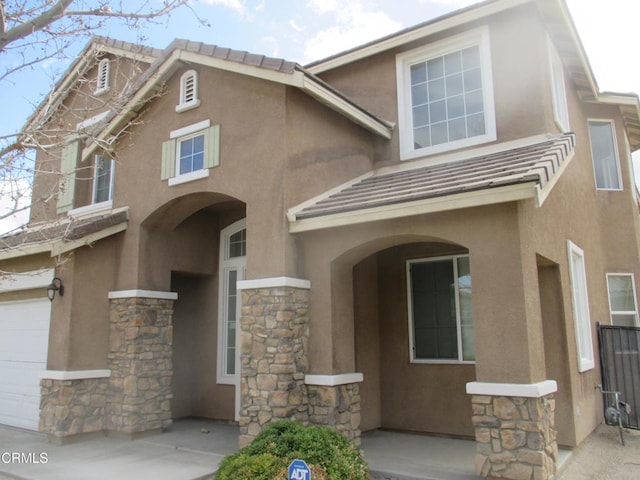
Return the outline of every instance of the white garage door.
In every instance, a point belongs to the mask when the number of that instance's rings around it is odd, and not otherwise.
[[[40,396],[39,373],[46,369],[51,304],[47,298],[20,301],[0,302],[0,424],[34,430],[38,430]]]

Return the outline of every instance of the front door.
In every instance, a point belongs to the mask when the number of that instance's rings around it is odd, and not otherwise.
[[[235,419],[239,421],[240,401],[240,360],[238,327],[240,318],[241,303],[236,285],[238,281],[244,280],[246,265],[246,221],[243,219],[222,230],[221,237],[219,304],[218,349],[218,366],[217,371],[218,383],[235,385]]]

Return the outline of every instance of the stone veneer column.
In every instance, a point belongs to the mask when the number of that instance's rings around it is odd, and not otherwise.
[[[328,375],[307,375],[305,381],[307,388],[309,403],[309,421],[313,424],[331,427],[344,435],[356,445],[360,447],[360,437],[361,407],[360,400],[359,383],[363,381],[363,375],[359,372],[350,374]]]
[[[103,431],[106,408],[106,393],[108,385],[109,370],[86,370],[84,371],[45,371],[40,382],[41,392],[39,431],[47,434],[54,443],[63,443],[73,435],[94,433]]]
[[[476,473],[490,479],[531,480],[549,480],[554,478],[557,468],[558,453],[554,421],[555,401],[552,394],[557,390],[556,381],[547,381],[536,384],[526,385],[474,382],[467,384],[467,393],[472,394],[473,422],[477,444],[476,451]]]
[[[251,442],[267,422],[278,419],[293,419],[308,424],[308,398],[304,380],[308,367],[307,348],[309,331],[308,326],[309,281],[286,277],[239,281],[237,286],[242,294],[242,301],[240,325],[240,343],[241,372],[240,381],[241,401],[239,446],[244,446]]]
[[[110,327],[108,365],[112,373],[107,394],[106,429],[133,435],[144,432],[164,429],[171,425],[172,371],[172,325],[173,303],[177,298],[177,293],[132,290],[109,293],[110,305]]]

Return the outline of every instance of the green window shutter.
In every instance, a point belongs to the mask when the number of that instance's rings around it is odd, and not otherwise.
[[[176,166],[176,139],[172,139],[162,143],[162,158],[161,179],[166,180],[175,176]]]
[[[205,149],[204,168],[210,168],[219,166],[220,160],[220,125],[215,125],[209,128],[204,131],[205,139]]]
[[[58,214],[68,211],[73,207],[75,183],[75,175],[79,150],[79,141],[74,141],[64,146],[62,152],[61,157],[59,189],[58,193],[57,212]]]

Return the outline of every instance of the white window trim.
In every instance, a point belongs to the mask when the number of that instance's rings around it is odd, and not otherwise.
[[[588,295],[588,291],[586,279],[586,268],[583,250],[572,242],[567,241],[568,249],[569,272],[573,312],[575,337],[576,341],[576,349],[578,364],[578,372],[584,372],[593,369],[595,366],[593,346],[593,342]],[[574,256],[578,257],[580,260],[581,271],[575,271]],[[579,290],[581,290],[582,295],[579,295]]]
[[[552,100],[554,119],[559,129],[564,132],[568,132],[570,128],[568,105],[566,90],[566,82],[564,74],[564,69],[562,61],[550,37],[547,35],[547,47],[548,53]]]
[[[454,272],[454,278],[457,279],[457,258],[469,258],[468,254],[454,255],[411,259],[406,261],[407,302],[409,337],[409,357],[410,363],[417,364],[467,364],[474,365],[476,361],[463,360],[464,355],[462,343],[462,327],[460,315],[459,294],[459,286],[457,280],[455,284],[456,319],[458,354],[458,360],[452,359],[421,359],[415,358],[414,341],[414,330],[412,302],[411,265],[415,263],[420,263],[445,260],[451,260]]]
[[[210,174],[209,169],[204,168],[183,174],[179,174],[179,154],[180,142],[197,135],[201,131],[211,126],[211,121],[208,119],[170,132],[170,139],[176,139],[176,169],[174,173],[174,176],[168,179],[168,185],[173,186],[182,184],[209,177]]]
[[[99,95],[108,91],[110,87],[110,61],[107,57],[99,61],[98,70],[96,80],[96,88],[93,95]]]
[[[101,204],[105,204],[113,201],[114,177],[115,163],[114,159],[104,155],[97,154],[94,158],[94,170],[92,190],[92,205]],[[107,158],[111,163],[110,167],[109,190],[109,194],[108,199],[104,201],[98,202],[96,200],[98,177],[98,159],[101,157]]]
[[[175,139],[192,134],[210,127],[211,125],[211,119],[206,120],[171,131],[169,138],[171,139]]]
[[[103,202],[95,203],[81,207],[76,208],[68,211],[67,214],[70,217],[81,217],[102,212],[106,212],[112,209],[113,205],[113,200]]]
[[[623,186],[619,152],[615,125],[615,121],[611,119],[601,118],[588,118],[587,123],[590,145],[590,149],[594,179],[596,190],[609,191],[623,191]],[[611,126],[611,130],[613,142],[614,155],[616,163],[616,170],[618,178],[618,182],[619,188],[608,188],[598,187],[597,182],[596,172],[593,151],[593,142],[591,138],[591,131],[590,127],[591,123],[607,123]]]
[[[180,81],[180,95],[179,104],[175,107],[176,112],[183,112],[197,107],[200,105],[198,79],[198,73],[194,70],[189,70],[182,75]],[[186,81],[192,76],[194,80],[194,99],[190,101],[186,101]]]
[[[174,186],[198,180],[204,178],[210,177],[210,169],[201,169],[193,171],[183,174],[177,175],[168,179],[168,186]]]
[[[396,62],[398,109],[400,152],[400,160],[407,160],[490,142],[497,140],[493,85],[489,31],[488,27],[484,26],[444,40],[397,55]],[[413,124],[410,93],[411,89],[409,68],[413,64],[463,49],[475,45],[479,45],[483,88],[483,96],[486,134],[419,149],[413,149]]]
[[[246,228],[246,219],[242,219],[222,229],[220,236],[219,278],[218,315],[218,336],[217,359],[217,383],[222,384],[237,385],[239,377],[240,359],[239,345],[240,327],[240,314],[241,303],[238,298],[237,307],[236,332],[236,371],[234,375],[230,375],[226,373],[226,356],[227,336],[226,322],[222,321],[227,318],[225,313],[227,307],[226,300],[227,296],[226,285],[226,275],[229,270],[235,269],[238,273],[237,281],[244,280],[244,271],[246,264],[246,256],[242,257],[228,258],[227,253],[229,249],[229,242],[232,235]],[[237,289],[238,297],[240,296],[240,290]]]
[[[607,288],[607,292],[610,315],[610,321],[613,326],[613,315],[635,315],[635,326],[640,328],[640,322],[638,312],[638,307],[634,274],[632,273],[606,273]],[[610,285],[609,279],[612,277],[630,277],[633,296],[635,307],[636,305],[636,310],[632,311],[614,311],[611,304]]]

